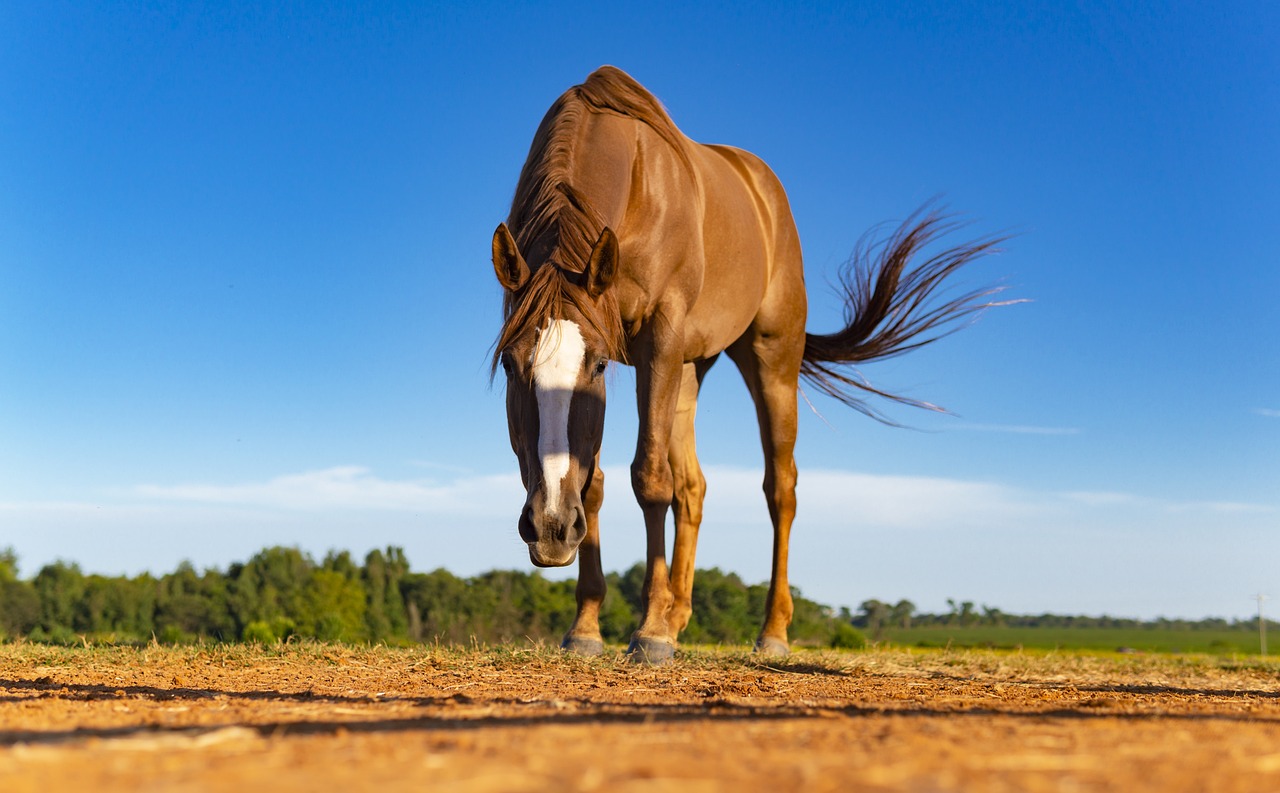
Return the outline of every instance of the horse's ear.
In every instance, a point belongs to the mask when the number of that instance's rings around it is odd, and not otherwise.
[[[501,223],[495,231],[492,243],[492,255],[493,263],[498,280],[507,291],[515,291],[525,284],[530,274],[529,268],[518,250],[514,239],[505,223]]]
[[[619,245],[615,234],[605,226],[593,249],[585,272],[586,280],[585,285],[589,295],[597,298],[609,286],[617,272],[619,256]]]

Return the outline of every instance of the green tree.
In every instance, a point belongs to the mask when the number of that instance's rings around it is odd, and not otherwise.
[[[366,640],[368,636],[366,617],[367,607],[367,594],[361,580],[361,571],[352,562],[348,553],[331,553],[320,568],[311,571],[306,585],[304,607],[299,611],[287,614],[296,624],[300,634],[323,640],[353,642]]]
[[[840,624],[852,627],[849,623],[838,619],[830,607],[805,598],[797,587],[792,587],[793,615],[789,633],[793,643],[820,645],[830,644],[833,640],[833,633]]]
[[[208,570],[199,576],[189,561],[183,561],[174,572],[164,575],[157,581],[155,623],[156,635],[161,641],[172,642],[190,641],[198,637],[206,637],[228,641],[235,639],[237,632],[229,600],[227,576],[216,570]]]
[[[18,578],[18,560],[12,548],[0,549],[0,638],[25,636],[39,624],[41,609],[39,597],[33,585]]]
[[[616,588],[619,594],[628,605],[634,614],[640,615],[642,610],[643,596],[643,589],[645,578],[645,563],[637,562],[618,578]]]
[[[83,591],[73,609],[74,617],[73,628],[77,633],[119,641],[139,641],[150,637],[155,628],[156,582],[148,573],[136,577],[91,575],[85,578]]]
[[[296,616],[305,613],[308,607],[307,588],[315,563],[298,548],[277,547],[262,550],[242,566],[233,566],[228,574],[233,576],[230,597],[232,611],[240,634],[250,623],[279,624],[283,621],[296,621]]]
[[[901,599],[892,607],[890,617],[895,625],[904,629],[910,629],[913,617],[916,611],[916,606],[912,601],[905,599]]]
[[[33,638],[50,640],[63,643],[74,641],[75,637],[76,610],[85,593],[85,579],[77,565],[59,560],[52,564],[44,566],[35,576],[33,583],[40,605],[40,612]]]
[[[606,592],[600,613],[600,626],[604,641],[612,643],[626,643],[638,626],[638,606],[629,601],[625,595],[621,575],[615,572],[606,575]]]
[[[761,591],[753,591],[734,573],[727,574],[715,567],[695,572],[692,602],[692,618],[681,639],[690,643],[739,644],[751,642],[759,628],[764,609],[764,601],[767,596],[767,586]]]
[[[434,640],[448,643],[465,643],[474,634],[472,630],[472,612],[474,607],[467,582],[441,568],[429,573],[412,573],[404,577],[402,585],[405,599],[411,604],[419,618],[421,639],[428,641]]]
[[[401,587],[401,583],[409,572],[409,563],[402,549],[388,546],[385,553],[375,549],[366,556],[363,575],[368,598],[366,615],[368,636],[371,641],[403,641],[409,635],[409,617]]]
[[[964,601],[958,604],[954,599],[948,598],[946,601],[950,610],[947,621],[951,624],[957,624],[963,627],[969,627],[977,623],[979,619],[978,615],[975,609],[975,604],[971,601]]]
[[[10,546],[0,549],[0,583],[12,583],[18,581],[18,560],[14,549]]]
[[[878,641],[881,637],[884,622],[890,615],[890,607],[877,599],[869,599],[860,604],[860,619],[863,625],[870,633],[873,641]]]

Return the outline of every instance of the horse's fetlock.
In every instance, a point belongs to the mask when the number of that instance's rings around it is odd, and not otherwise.
[[[673,634],[677,635],[687,627],[691,619],[692,613],[691,605],[689,601],[682,599],[677,599],[670,609],[668,616],[668,622]]]

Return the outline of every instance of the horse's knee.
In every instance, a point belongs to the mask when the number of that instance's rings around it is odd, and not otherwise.
[[[669,506],[673,500],[674,490],[674,479],[669,462],[664,459],[658,460],[638,460],[632,463],[631,471],[633,491],[640,506],[644,508]]]

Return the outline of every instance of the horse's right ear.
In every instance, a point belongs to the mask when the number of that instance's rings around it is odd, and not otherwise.
[[[530,271],[519,251],[514,239],[505,223],[500,223],[495,231],[492,243],[492,255],[493,263],[498,280],[507,291],[516,291],[527,281]]]

